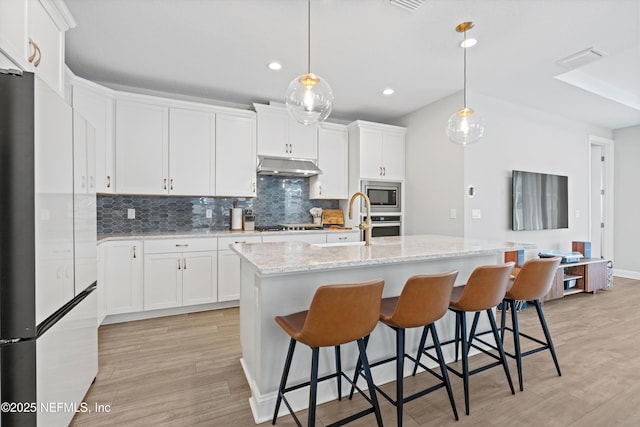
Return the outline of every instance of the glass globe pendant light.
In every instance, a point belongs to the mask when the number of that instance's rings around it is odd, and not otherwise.
[[[463,22],[456,27],[456,32],[464,32],[464,39],[461,45],[464,49],[464,83],[463,92],[464,104],[463,108],[454,113],[448,120],[447,135],[452,142],[463,145],[467,145],[478,141],[482,136],[485,129],[484,120],[480,114],[476,112],[471,108],[467,107],[466,98],[466,53],[468,45],[466,35],[466,31],[474,27],[473,22]]]
[[[285,104],[290,115],[298,122],[304,125],[315,125],[325,120],[331,112],[334,97],[330,86],[324,79],[310,72],[310,0],[308,0],[308,73],[300,76],[292,80],[287,89],[285,99]]]

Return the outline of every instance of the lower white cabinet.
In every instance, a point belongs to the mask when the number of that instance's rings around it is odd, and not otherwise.
[[[239,237],[230,237],[218,238],[218,302],[237,300],[240,298],[240,261],[239,257],[236,253],[229,249],[229,244],[240,243],[260,243],[263,239],[259,236],[255,236]]]
[[[104,288],[101,293],[105,300],[105,309],[106,315],[111,315],[143,311],[143,250],[143,244],[141,240],[134,240],[130,241],[111,241],[101,244],[100,256],[104,258],[100,265],[99,278],[104,280],[98,286]]]
[[[361,240],[359,231],[348,231],[342,232],[334,231],[336,232],[327,233],[326,240],[327,243],[331,243],[356,242]]]
[[[309,234],[305,233],[298,234],[280,234],[266,235],[262,237],[262,242],[302,242],[311,244],[326,243],[326,233],[313,233]]]
[[[151,310],[217,302],[217,238],[203,238],[201,239],[165,239],[151,240],[145,243],[144,268],[144,310]]]

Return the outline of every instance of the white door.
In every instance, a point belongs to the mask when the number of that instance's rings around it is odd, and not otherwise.
[[[214,195],[215,188],[213,168],[215,164],[215,113],[172,108],[169,112],[169,192],[173,195],[189,195],[210,196]]]
[[[116,166],[117,192],[123,194],[151,194],[161,195],[169,193],[168,159],[168,108],[161,106],[132,101],[118,100],[116,104]]]
[[[104,287],[103,292],[106,302],[106,315],[143,311],[143,274],[142,251],[142,241],[116,241],[104,243],[102,253],[104,257],[103,263],[104,269],[104,283],[98,285]]]
[[[604,182],[604,176],[603,147],[596,145],[592,145],[591,148],[591,205],[590,209],[591,247],[591,258],[602,258],[604,254],[603,251],[605,219],[604,216],[605,209]]]
[[[216,118],[216,157],[215,172],[216,196],[256,197],[256,166],[255,143],[255,122],[253,117],[234,116],[227,114],[218,114]]]
[[[209,251],[205,252],[189,252],[183,254],[182,287],[182,305],[190,305],[210,303],[217,301],[217,251]]]
[[[167,254],[153,254],[145,255],[144,260],[144,310],[150,310],[166,308],[178,307],[182,305],[182,257],[180,253],[169,253]]]

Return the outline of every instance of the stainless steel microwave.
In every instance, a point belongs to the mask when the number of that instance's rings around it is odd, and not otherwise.
[[[362,192],[367,195],[371,203],[371,212],[401,212],[401,182],[370,181],[362,181]]]

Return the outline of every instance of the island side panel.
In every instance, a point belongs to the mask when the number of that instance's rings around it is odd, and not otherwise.
[[[251,264],[243,260],[241,267],[241,336],[243,351],[243,366],[252,390],[251,405],[257,423],[270,419],[275,402],[277,389],[289,342],[289,338],[274,321],[274,317],[308,309],[315,290],[323,284],[355,282],[378,278],[386,280],[383,297],[398,296],[410,275],[437,273],[455,269],[459,271],[457,285],[464,284],[475,266],[499,263],[503,255],[489,255],[448,258],[425,261],[388,264],[286,274],[258,275]],[[371,360],[379,360],[393,354],[395,338],[391,330],[379,324],[371,337],[368,353]],[[305,381],[309,378],[310,352],[304,345],[299,344],[291,367],[289,384]],[[333,349],[324,349],[321,353],[319,368],[321,375],[331,373],[335,369]],[[453,337],[454,316],[450,313],[437,323],[441,341]],[[347,372],[355,367],[357,353],[354,345],[345,345],[342,350],[343,367]],[[334,382],[325,382],[318,391],[318,403],[337,398]],[[377,383],[393,381],[395,373],[391,364],[375,369],[374,374]],[[301,389],[289,398],[295,410],[306,408],[308,400],[308,390]],[[409,353],[415,352],[421,331],[415,328],[407,333],[407,349]],[[445,358],[453,360],[453,346],[445,351]],[[487,324],[481,324],[480,328],[485,328]]]

